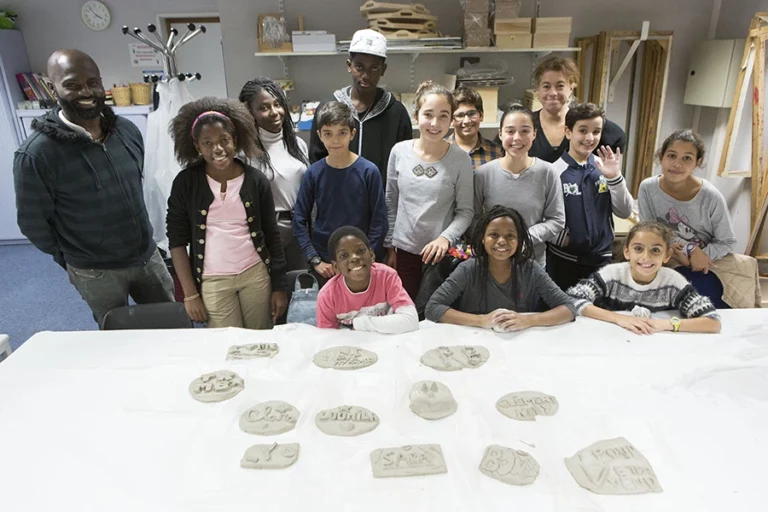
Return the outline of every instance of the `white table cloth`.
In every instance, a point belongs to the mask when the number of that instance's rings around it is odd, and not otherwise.
[[[288,325],[273,331],[205,330],[38,333],[0,365],[0,509],[6,511],[162,511],[263,510],[340,511],[447,510],[593,512],[648,511],[766,511],[768,490],[768,310],[723,311],[723,332],[718,335],[664,334],[640,337],[613,325],[582,318],[565,326],[503,335],[477,329],[422,323],[420,331],[398,337]],[[577,485],[562,460],[598,440],[624,436],[650,461],[664,489],[663,493],[628,496],[597,496]],[[369,458],[372,449],[424,443],[440,443],[447,463],[448,474],[405,478],[373,479]],[[534,485],[513,487],[483,475],[477,466],[490,443],[525,450],[536,458],[542,470]],[[239,416],[249,407],[267,400],[283,400],[297,407],[301,414],[295,430],[276,436],[253,436],[238,429]],[[319,431],[313,419],[320,410],[347,404],[364,406],[380,416],[379,428],[358,438],[331,437]],[[438,421],[427,421],[410,412],[408,394],[414,382],[431,379],[447,384],[458,403],[458,413]],[[479,369],[442,373],[420,364],[420,357],[428,348],[459,344],[480,344],[490,349],[491,359]],[[536,390],[556,396],[561,406],[556,415],[531,422],[514,421],[494,408],[499,397],[517,390]],[[245,379],[245,390],[229,401],[207,405],[191,398],[187,387],[199,374],[229,368]],[[286,470],[244,470],[238,464],[248,446],[276,442],[300,442],[299,462]],[[354,371],[322,370],[311,362],[316,351],[336,345],[355,345],[375,351],[380,359],[371,367]],[[230,344],[279,342],[281,352],[273,359],[225,361]]]

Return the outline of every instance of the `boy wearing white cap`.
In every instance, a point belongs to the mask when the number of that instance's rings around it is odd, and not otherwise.
[[[355,117],[356,133],[349,146],[349,150],[376,164],[382,176],[382,182],[386,184],[386,173],[390,151],[397,142],[412,138],[412,124],[406,109],[392,94],[377,86],[386,69],[386,38],[375,30],[365,29],[355,32],[350,45],[347,68],[353,79],[352,85],[335,91],[333,100],[341,102],[350,106]],[[317,133],[316,127],[318,107],[310,134],[309,158],[312,163],[327,156],[327,152]]]

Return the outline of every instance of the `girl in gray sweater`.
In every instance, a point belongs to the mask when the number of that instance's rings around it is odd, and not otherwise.
[[[575,318],[576,310],[572,299],[561,290],[534,259],[532,241],[525,222],[516,210],[501,206],[494,206],[480,218],[473,232],[472,245],[475,257],[462,263],[458,267],[432,296],[427,305],[426,318],[430,321],[494,329],[503,332],[516,331],[535,326],[552,326],[571,321]],[[553,310],[537,313],[541,299]]]
[[[704,145],[699,136],[690,130],[679,130],[670,135],[664,142],[658,154],[662,169],[661,175],[648,178],[641,183],[638,195],[640,221],[656,221],[669,227],[673,233],[672,248],[676,270],[686,277],[701,294],[710,298],[717,309],[730,307],[722,300],[723,287],[717,276],[711,272],[715,262],[733,251],[736,241],[728,208],[723,195],[708,181],[694,176],[693,172],[702,162],[705,150]]]

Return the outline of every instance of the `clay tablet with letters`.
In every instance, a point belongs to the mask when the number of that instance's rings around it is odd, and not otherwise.
[[[436,370],[445,371],[454,371],[461,370],[465,368],[477,368],[483,365],[489,359],[490,354],[487,348],[480,346],[450,346],[452,347],[441,346],[426,352],[421,358],[421,363]]]
[[[663,492],[658,479],[648,460],[627,440],[621,437],[612,439],[599,441],[576,453],[573,457],[565,458],[565,465],[578,484],[584,488],[598,494],[639,494],[653,492]]]
[[[344,346],[327,348],[317,353],[314,358],[314,363],[321,368],[333,368],[341,370],[351,370],[364,368],[373,364],[378,360],[377,355],[370,351],[356,347]]]
[[[232,398],[245,388],[243,379],[233,372],[225,370],[221,370],[203,375],[192,381],[189,387],[190,394],[197,400],[203,402],[220,402]]]
[[[449,388],[441,383],[433,381],[422,381],[415,384],[412,388],[410,395],[410,408],[414,413],[423,418],[431,420],[441,419],[451,415],[457,411],[457,403],[453,397]]]
[[[283,469],[289,467],[297,461],[299,454],[299,443],[282,444],[274,443],[273,444],[255,445],[248,448],[243,457],[240,464],[242,468],[251,469]]]
[[[540,468],[539,464],[531,455],[526,452],[497,445],[491,445],[486,450],[480,464],[480,470],[486,475],[505,483],[515,485],[528,485],[533,483],[539,474]]]
[[[374,430],[379,425],[379,419],[377,415],[367,409],[357,406],[349,406],[345,405],[336,408],[323,410],[316,415],[315,421],[319,429],[323,432],[329,435],[344,436],[357,436]]]
[[[553,396],[534,391],[521,391],[507,394],[498,400],[496,404],[497,409],[503,414],[514,419],[524,421],[535,421],[536,416],[551,416],[555,414],[559,407],[557,399]]]
[[[447,473],[447,469],[440,445],[416,445],[379,449],[372,451],[370,456],[374,478],[400,477],[429,475]]]
[[[286,402],[278,401],[269,401],[253,406],[242,414],[239,423],[241,429],[247,433],[262,435],[274,435],[283,433],[292,430],[295,426],[300,414],[296,408]]]
[[[279,346],[275,343],[261,343],[259,344],[237,345],[229,347],[226,359],[229,360],[238,360],[260,358],[273,358],[279,351]]]

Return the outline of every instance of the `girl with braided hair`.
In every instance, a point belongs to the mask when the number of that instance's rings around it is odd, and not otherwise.
[[[191,319],[198,322],[207,321],[209,327],[242,327],[254,329],[269,329],[287,307],[285,260],[276,221],[274,204],[268,178],[235,156],[242,153],[251,160],[261,156],[255,122],[247,108],[237,100],[206,97],[183,106],[170,125],[176,156],[183,169],[174,180],[168,203],[167,230],[173,265],[184,292],[186,309]]]
[[[278,84],[270,78],[261,76],[246,82],[239,95],[239,99],[252,112],[258,132],[257,144],[263,154],[254,162],[254,166],[265,174],[269,180],[275,206],[282,244],[286,257],[288,271],[307,268],[307,263],[301,250],[292,233],[293,212],[302,178],[309,164],[306,143],[296,135],[294,124],[289,114],[289,107],[286,96]]]
[[[573,299],[560,290],[535,259],[533,245],[525,220],[516,210],[505,206],[495,205],[481,216],[472,232],[472,247],[475,257],[461,263],[432,296],[426,306],[426,318],[430,321],[492,329],[502,332],[518,331],[536,326],[554,326],[574,320],[576,312]],[[551,309],[538,313],[540,301],[544,302]]]

